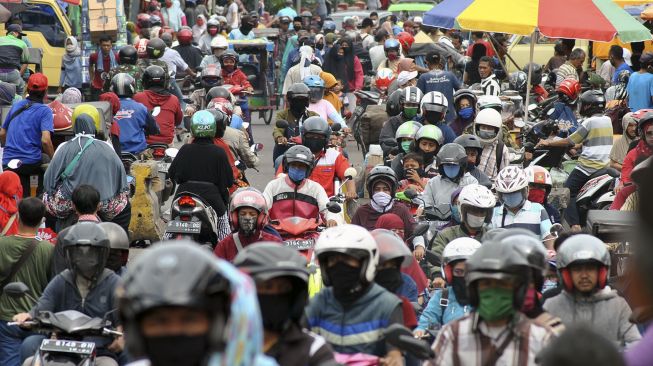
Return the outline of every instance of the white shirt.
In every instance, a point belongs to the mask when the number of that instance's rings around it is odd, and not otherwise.
[[[233,3],[229,5],[227,12],[226,19],[227,17],[227,23],[230,25],[231,29],[235,29],[239,27],[239,23],[238,6],[234,1]]]
[[[167,64],[171,79],[175,78],[177,72],[183,72],[187,70],[188,66],[187,64],[176,50],[166,47],[164,54],[159,58]]]

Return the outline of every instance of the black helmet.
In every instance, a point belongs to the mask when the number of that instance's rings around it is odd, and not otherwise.
[[[291,147],[287,150],[283,156],[282,162],[283,172],[288,174],[289,163],[295,162],[299,162],[305,164],[308,168],[306,175],[306,177],[310,176],[314,166],[314,156],[308,147],[301,145],[296,145]]]
[[[161,38],[155,38],[150,40],[147,44],[146,48],[147,54],[149,59],[158,59],[163,56],[166,48],[166,44]]]
[[[325,140],[329,139],[331,132],[331,128],[325,120],[318,116],[314,116],[306,119],[303,123],[301,129],[301,135],[303,139],[306,133],[310,133],[317,134],[324,136]]]
[[[581,94],[579,101],[579,115],[586,117],[590,117],[596,114],[600,114],[604,112],[605,108],[606,102],[605,98],[602,92],[597,90],[588,90]]]
[[[146,68],[144,73],[142,82],[145,89],[149,89],[153,87],[159,87],[165,89],[167,88],[167,82],[168,76],[165,71],[161,66],[153,65]]]
[[[119,60],[120,64],[128,65],[134,65],[137,63],[138,59],[138,55],[137,51],[135,47],[131,45],[127,45],[127,46],[122,47],[119,52]]]
[[[310,90],[307,85],[302,82],[303,83],[295,83],[290,86],[287,92],[287,99],[290,100],[296,98],[304,98],[308,101],[310,93]]]
[[[390,188],[391,193],[391,197],[393,197],[398,187],[398,182],[395,173],[393,169],[387,166],[381,165],[377,165],[372,168],[369,173],[366,184],[370,197],[373,193],[373,188],[377,181],[382,181],[388,184]]]
[[[223,98],[227,100],[227,101],[231,101],[232,100],[232,96],[230,92],[225,88],[221,86],[215,86],[217,87],[212,87],[207,93],[205,98],[207,104],[212,100],[216,98]]]
[[[390,117],[398,115],[401,113],[404,100],[404,93],[403,89],[399,89],[390,94],[386,102],[386,112]]]
[[[454,104],[454,108],[459,111],[459,102],[463,99],[469,99],[472,107],[475,107],[477,103],[477,97],[472,90],[468,89],[460,89],[454,93],[453,98]]]
[[[522,71],[517,71],[510,74],[509,81],[509,86],[511,90],[519,91],[517,92],[521,93],[525,93],[527,88],[527,74]]]
[[[528,75],[529,69],[529,65],[532,65],[531,84],[532,85],[538,85],[542,83],[543,73],[542,66],[536,63],[530,63],[525,65],[522,71]]]
[[[208,313],[211,324],[205,344],[209,346],[202,358],[207,358],[213,353],[226,347],[226,335],[231,305],[231,292],[239,289],[232,289],[230,282],[212,254],[200,248],[197,244],[190,241],[170,241],[157,244],[139,256],[131,263],[117,292],[119,313],[126,333],[125,344],[130,354],[140,358],[148,356],[144,336],[141,331],[140,320],[143,315],[155,309],[169,307],[184,307],[204,310]]]
[[[248,246],[238,253],[233,262],[234,265],[254,279],[255,282],[263,282],[274,278],[283,277],[287,277],[291,279],[293,283],[293,288],[291,293],[290,312],[290,320],[298,322],[303,315],[305,307],[308,301],[308,285],[309,273],[307,269],[307,262],[305,258],[294,249],[279,245],[279,243],[269,242],[260,242]],[[264,316],[263,322],[267,329],[266,320]]]
[[[109,239],[106,233],[97,223],[91,222],[79,222],[71,227],[65,235],[63,239],[63,248],[67,263],[68,269],[75,274],[92,281],[96,281],[102,273],[106,264],[110,248],[110,244]]]
[[[455,177],[456,180],[460,179],[466,172],[467,160],[467,155],[464,148],[460,145],[456,143],[449,143],[442,146],[437,154],[436,158],[436,162],[438,169],[440,175],[445,176],[444,168],[443,165],[445,164],[458,165],[460,168],[457,177]]]
[[[233,59],[236,65],[238,64],[239,56],[236,52],[230,49],[228,49],[219,57],[220,61],[220,63],[224,68],[224,60],[229,59],[227,58]]]
[[[480,157],[482,153],[483,149],[482,145],[481,145],[480,141],[476,135],[468,134],[464,134],[458,137],[452,142],[459,145],[466,149],[468,148],[472,148],[477,150],[477,159],[475,165],[478,166],[480,162]]]

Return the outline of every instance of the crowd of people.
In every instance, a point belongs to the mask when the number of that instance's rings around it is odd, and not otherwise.
[[[296,10],[291,0],[273,16],[263,1],[243,5],[239,0],[149,2],[130,26],[129,44],[116,51],[111,37],[102,37],[89,61],[89,88],[82,86],[80,51],[76,37],[67,37],[56,99],[48,100],[49,81],[43,73],[32,73],[25,82],[26,45],[20,22],[13,22],[0,42],[0,105],[10,106],[0,129],[3,151],[0,195],[0,287],[22,281],[30,296],[0,293],[0,365],[37,365],[42,341],[53,335],[38,331],[42,313],[72,310],[108,321],[114,334],[81,338],[95,344],[95,365],[331,365],[363,363],[386,365],[646,365],[652,363],[649,289],[650,255],[628,262],[629,286],[619,286],[608,244],[583,231],[584,217],[575,200],[588,180],[612,168],[620,173],[611,210],[641,211],[644,222],[652,220],[646,203],[653,143],[653,54],[614,46],[598,70],[585,69],[587,54],[568,40],[559,41],[547,65],[530,64],[514,73],[504,71],[508,36],[501,34],[467,33],[425,26],[420,17],[381,19],[374,10],[366,18],[349,17],[338,28],[322,0],[313,13]],[[191,133],[166,171],[179,192],[194,192],[217,216],[216,232],[208,239],[212,252],[188,240],[158,242],[130,260],[130,190],[122,152],[151,160],[150,144],[173,146],[178,131]],[[255,75],[244,73],[242,65],[257,61],[230,48],[230,41],[254,40],[258,28],[279,28],[273,57],[278,67],[278,91],[284,101],[276,114],[271,161],[264,162],[253,150],[249,105],[223,84],[253,93]],[[295,218],[317,222],[310,250],[281,245],[287,238],[278,223]],[[378,144],[381,164],[362,167],[358,185],[351,178],[350,153],[343,141],[351,135],[367,149]],[[563,182],[555,182],[551,167],[534,164],[536,150],[563,149],[575,165]],[[418,357],[386,332],[394,326],[403,326],[431,355]],[[275,175],[262,187],[251,187],[244,170],[263,164],[274,166]],[[382,107],[373,118],[357,116],[360,91],[371,91]],[[525,124],[524,104],[550,102],[550,110],[538,124]],[[566,207],[550,200],[555,184],[569,189]],[[177,80],[197,80],[199,86],[184,96]],[[108,120],[90,101],[105,101],[110,107]],[[348,217],[332,206],[337,201],[356,210]],[[62,128],[73,132],[66,142],[55,138]],[[42,239],[45,227],[57,235],[50,241]],[[387,5],[368,0],[370,11]],[[35,192],[31,176],[42,176]]]

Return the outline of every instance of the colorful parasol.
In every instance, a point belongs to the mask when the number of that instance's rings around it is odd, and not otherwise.
[[[425,25],[449,29],[454,28],[482,31],[529,35],[536,31],[550,38],[563,38],[584,39],[607,42],[617,37],[624,42],[644,41],[652,39],[650,31],[612,0],[445,0],[425,13],[423,21]]]

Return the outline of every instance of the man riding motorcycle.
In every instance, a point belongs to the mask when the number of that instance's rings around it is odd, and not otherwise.
[[[510,161],[509,156],[509,152],[502,141],[501,134],[501,129],[503,122],[500,112],[492,108],[486,108],[477,113],[473,126],[473,134],[477,136],[483,147],[479,160],[478,168],[483,172],[493,181],[500,170],[509,165]]]
[[[225,53],[229,46],[228,41],[222,36],[217,36],[211,40],[210,46],[211,54],[204,56],[200,63],[200,67],[205,68],[210,65],[217,65],[219,70],[221,66],[220,57]]]
[[[171,75],[170,71],[168,67],[167,63],[160,59],[165,52],[167,46],[163,40],[159,38],[153,38],[148,42],[146,46],[146,50],[147,58],[143,58],[139,59],[137,65],[141,70],[143,75],[148,66],[156,65],[162,67],[167,75]]]
[[[211,64],[203,69],[200,75],[200,83],[202,88],[194,90],[190,96],[191,103],[186,104],[185,113],[187,116],[191,116],[197,111],[205,109],[207,104],[206,100],[206,96],[209,90],[216,86],[222,85],[222,77],[220,71],[219,65]]]
[[[558,100],[553,104],[554,110],[548,117],[549,119],[558,121],[559,135],[561,137],[566,137],[574,132],[578,127],[578,122],[574,111],[576,107],[576,103],[578,99],[581,89],[580,83],[574,79],[565,79],[556,90],[558,94]]]
[[[445,118],[448,108],[448,102],[445,96],[441,92],[433,91],[424,95],[420,102],[421,116],[421,122],[425,125],[434,125],[441,129],[444,136],[444,143],[452,143],[456,136],[451,127],[446,123]]]
[[[276,121],[283,120],[288,122],[289,126],[285,130],[280,128],[275,127],[273,131],[273,137],[276,143],[273,152],[273,162],[288,149],[287,143],[289,139],[300,135],[300,129],[306,119],[314,116],[318,116],[318,114],[307,109],[310,102],[310,89],[303,83],[294,83],[288,90],[286,95],[287,107],[283,110],[278,111],[276,115]]]
[[[104,91],[110,91],[111,81],[114,76],[120,73],[126,73],[132,76],[135,81],[135,92],[142,92],[143,90],[142,80],[143,70],[137,66],[138,58],[138,54],[136,48],[130,45],[126,45],[120,49],[118,54],[119,66],[109,71],[108,76],[104,81]]]
[[[480,163],[480,158],[482,154],[483,148],[479,139],[477,136],[470,134],[464,134],[457,137],[453,142],[460,145],[465,149],[467,156],[467,160],[466,171],[470,173],[473,177],[477,179],[480,184],[488,188],[492,187],[492,183],[486,174],[477,167]]]
[[[393,116],[383,125],[379,137],[379,142],[384,152],[384,156],[387,156],[393,149],[397,148],[395,141],[395,137],[396,131],[402,123],[415,119],[419,111],[419,107],[423,94],[419,88],[414,87],[403,88],[403,97],[398,101],[401,108],[401,112],[399,115]]]

